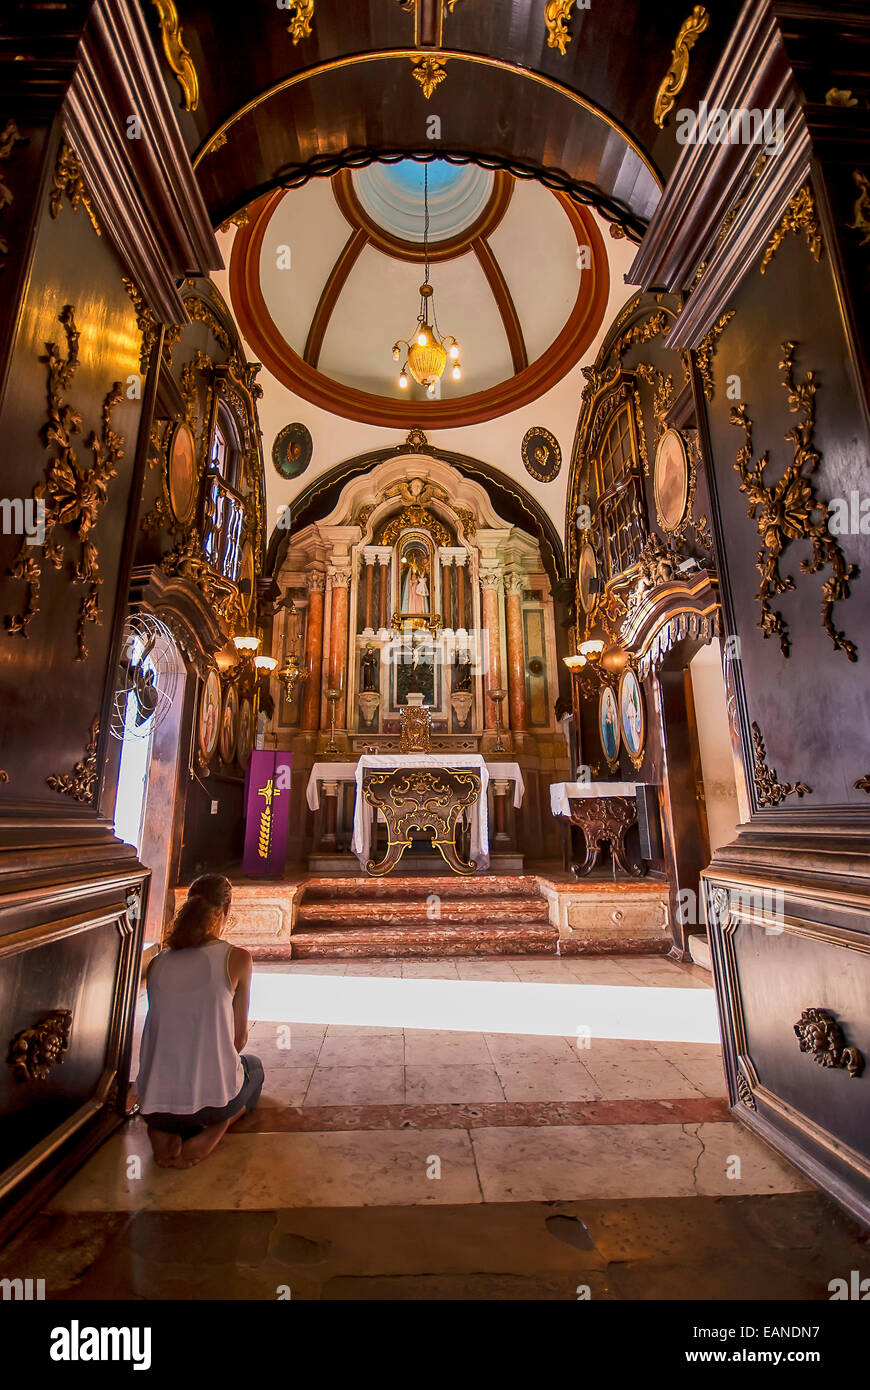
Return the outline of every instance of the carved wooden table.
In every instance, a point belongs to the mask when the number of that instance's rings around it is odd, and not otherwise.
[[[476,872],[476,862],[462,857],[457,846],[457,831],[460,818],[465,809],[477,802],[481,791],[481,778],[478,773],[440,768],[421,768],[409,767],[380,772],[367,772],[363,782],[363,793],[366,801],[383,814],[388,830],[387,852],[381,861],[367,860],[366,871],[373,876],[385,876],[393,870],[412,843],[411,830],[431,830],[433,845],[454,873],[467,875]]]
[[[591,872],[599,861],[602,841],[609,846],[615,864],[631,877],[643,876],[646,872],[645,862],[633,863],[627,856],[624,841],[627,831],[637,823],[636,786],[628,783],[596,783],[582,784],[560,783],[551,785],[551,808],[554,814],[564,817],[583,832],[586,850],[585,860],[581,863],[571,862],[570,869],[576,876],[583,876]]]

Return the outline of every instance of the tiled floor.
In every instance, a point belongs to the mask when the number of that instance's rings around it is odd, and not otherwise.
[[[108,1297],[173,1297],[185,1282],[181,1265],[160,1244],[192,1224],[209,1249],[217,1237],[209,1223],[218,1213],[259,1249],[260,1274],[219,1238],[223,1282],[185,1255],[195,1297],[262,1297],[283,1258],[299,1264],[293,1296],[321,1298],[570,1297],[578,1258],[558,1254],[547,1222],[564,1210],[570,1246],[589,1212],[602,1213],[600,1232],[579,1242],[598,1297],[690,1297],[716,1280],[696,1272],[701,1248],[717,1239],[716,1201],[731,1209],[728,1240],[777,1202],[785,1220],[820,1222],[840,1242],[853,1239],[838,1215],[792,1167],[729,1116],[709,973],[658,957],[273,963],[256,967],[249,1046],[265,1062],[266,1082],[259,1108],[236,1124],[209,1160],[191,1171],[162,1170],[153,1165],[143,1123],[137,1119],[104,1145],[56,1196],[17,1248],[61,1259],[52,1242],[62,1240],[112,1253]],[[677,1267],[658,1268],[655,1232],[649,1235],[650,1270],[614,1279],[607,1247],[608,1220],[642,1229],[648,1221],[674,1223]],[[821,1297],[811,1277],[794,1266],[810,1258],[799,1237],[789,1284],[765,1295],[763,1280],[748,1275],[743,1254],[721,1276],[719,1297]],[[419,1246],[423,1211],[436,1206],[467,1244],[454,1260],[432,1255],[432,1226],[418,1258],[405,1255]],[[338,1262],[316,1252],[346,1245],[346,1231],[367,1228],[366,1209],[380,1215],[375,1253],[358,1259],[356,1236]],[[58,1286],[57,1296],[89,1296],[102,1277],[83,1274]],[[516,1260],[503,1259],[495,1214],[520,1233]],[[143,1258],[140,1237],[146,1235],[158,1253]],[[685,1238],[686,1222],[697,1227],[697,1249]]]

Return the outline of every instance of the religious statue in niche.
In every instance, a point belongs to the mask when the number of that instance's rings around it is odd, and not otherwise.
[[[411,543],[405,548],[402,558],[400,608],[402,616],[417,617],[428,617],[430,610],[430,591],[428,575],[429,567],[429,557],[425,547],[419,543]]]
[[[456,663],[456,674],[453,687],[454,693],[470,693],[472,690],[472,665],[470,659]]]
[[[362,689],[363,693],[377,692],[378,686],[376,678],[378,667],[380,663],[380,655],[378,650],[373,644],[369,643],[364,650],[360,659]]]

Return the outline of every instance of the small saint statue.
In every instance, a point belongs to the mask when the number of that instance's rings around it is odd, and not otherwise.
[[[362,679],[362,689],[363,693],[377,692],[376,672],[380,659],[377,648],[369,642],[360,658],[360,663]]]

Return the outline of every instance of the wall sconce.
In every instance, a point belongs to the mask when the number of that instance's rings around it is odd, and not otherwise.
[[[596,664],[600,659],[605,647],[604,641],[599,639],[591,639],[581,643],[579,649],[579,653],[585,657],[591,663]]]
[[[260,639],[258,635],[249,633],[241,633],[233,636],[233,643],[239,653],[245,656],[257,652],[260,644]]]
[[[563,657],[563,663],[572,673],[583,669],[587,664],[587,659],[585,655],[580,653],[573,655]]]
[[[263,655],[258,655],[254,657],[254,665],[257,670],[261,672],[270,673],[275,670],[277,664],[277,659],[271,656]]]

